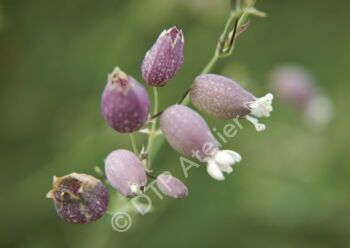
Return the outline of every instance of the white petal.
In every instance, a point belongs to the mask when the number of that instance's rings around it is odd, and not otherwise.
[[[249,115],[246,115],[244,118],[253,124],[256,130],[256,131],[261,132],[259,131],[264,131],[266,128],[267,127],[263,124],[258,122],[258,119],[255,118]]]
[[[228,174],[233,172],[233,169],[230,164],[218,164],[219,167],[221,171],[226,173]]]
[[[210,160],[208,161],[207,170],[209,175],[213,178],[219,181],[221,181],[225,179],[223,173],[216,162],[212,160]]]
[[[257,99],[253,102],[249,104],[249,108],[251,109],[251,114],[257,117],[269,117],[270,115],[270,113],[273,109],[272,105],[273,97],[273,96],[270,92],[263,97]]]
[[[220,150],[222,151],[218,151],[215,155],[215,160],[218,164],[222,172],[231,173],[233,170],[234,169],[230,166],[236,163],[241,161],[241,156],[237,153],[233,151],[229,150]]]
[[[220,152],[223,152],[230,155],[234,160],[235,164],[237,162],[239,162],[243,159],[242,158],[237,152],[230,150],[223,150]]]
[[[141,193],[138,185],[136,184],[131,184],[130,186],[131,192],[135,195],[139,195]]]
[[[228,165],[236,163],[235,162],[235,158],[229,153],[222,151],[218,151],[215,155],[214,157],[215,161],[221,164],[228,164]]]

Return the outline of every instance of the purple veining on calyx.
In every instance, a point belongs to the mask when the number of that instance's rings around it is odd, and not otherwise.
[[[148,118],[150,107],[150,102],[148,94],[144,87],[132,77],[124,73],[118,68],[116,68],[109,77],[102,96],[102,102],[101,106],[103,115],[108,125],[117,131],[123,133],[133,132],[141,128]]]
[[[253,124],[257,131],[264,131],[266,128],[265,124],[259,123],[257,118],[264,117],[269,117],[272,110],[273,95],[269,93],[262,97],[258,98],[246,90],[233,80],[224,76],[213,74],[204,74],[197,77],[194,82],[190,95],[192,102],[195,106],[208,114],[215,117],[227,119],[238,118],[244,118]]]
[[[181,199],[187,197],[188,193],[188,189],[184,183],[175,177],[171,175],[164,173],[162,173],[157,177],[156,182],[158,187],[162,193],[170,197]]]
[[[160,35],[157,40],[152,47],[146,54],[142,63],[141,70],[143,79],[149,84],[153,86],[162,86],[166,84],[170,79],[174,77],[183,64],[183,59],[184,39],[183,35],[182,30],[178,30],[175,26],[171,28],[163,31]]]
[[[123,195],[127,197],[131,197],[136,196],[143,193],[145,187],[147,183],[147,178],[145,170],[142,163],[138,157],[134,154],[128,150],[120,149],[110,153],[105,160],[105,171],[108,182]]]
[[[170,145],[172,147],[181,154],[185,156],[189,156],[193,157],[201,162],[206,162],[208,174],[216,180],[224,180],[224,173],[231,173],[233,170],[232,165],[242,160],[241,156],[236,152],[229,150],[219,150],[217,142],[211,133],[209,128],[204,119],[196,112],[188,107],[181,105],[173,105],[164,111],[160,119],[160,126],[165,138]]]
[[[173,105],[165,110],[162,114],[160,120],[160,126],[163,133],[166,139],[171,146],[177,151],[181,154],[187,156],[192,156],[193,151],[198,151],[203,158],[208,155],[202,152],[203,145],[207,143],[210,144],[217,149],[217,144],[210,131],[208,126],[202,117],[196,112],[188,107],[181,105]]]
[[[248,108],[247,103],[254,101],[256,98],[249,92],[243,88],[236,82],[224,76],[212,74],[204,74],[198,76],[195,80],[190,94],[193,104],[200,109],[210,115],[221,118],[229,119],[238,117],[242,117],[250,113],[250,109]]]

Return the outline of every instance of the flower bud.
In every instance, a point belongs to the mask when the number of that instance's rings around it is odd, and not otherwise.
[[[270,74],[270,87],[278,97],[280,97],[282,101],[293,106],[302,111],[313,97],[316,93],[315,83],[310,73],[301,67],[289,65],[285,65],[277,68],[273,70]]]
[[[183,63],[183,57],[184,39],[183,35],[182,30],[178,30],[175,26],[171,28],[163,31],[160,35],[157,40],[152,47],[146,54],[141,67],[142,75],[143,79],[149,84],[153,86],[164,86],[170,79],[174,77],[177,72],[181,67]]]
[[[202,162],[206,162],[208,173],[215,179],[220,180],[224,180],[223,172],[230,173],[233,171],[231,165],[241,160],[241,156],[237,152],[226,150],[219,150],[217,143],[210,131],[208,126],[203,118],[198,113],[186,106],[176,104],[166,109],[162,114],[160,120],[160,127],[167,141],[173,149],[185,156],[192,156]]]
[[[104,184],[99,180],[92,176],[84,174],[72,173],[62,177],[54,177],[53,182],[53,188],[47,195],[48,198],[52,198],[58,214],[61,218],[71,223],[80,224],[90,223],[98,219],[106,212],[108,205],[108,191]]]
[[[317,94],[309,101],[306,107],[303,112],[303,117],[305,122],[311,127],[322,127],[326,125],[332,120],[334,113],[333,104],[331,100],[327,97],[320,94]]]
[[[105,171],[108,182],[117,190],[123,195],[127,197],[132,197],[144,193],[144,189],[147,183],[147,176],[143,165],[139,158],[134,154],[127,150],[120,149],[110,153],[105,160]]]
[[[133,78],[121,71],[117,66],[109,76],[107,84],[102,95],[102,113],[108,125],[117,131],[123,133],[128,133],[133,132],[141,128],[148,118],[150,107],[150,101],[147,92],[143,86]]]
[[[157,178],[156,181],[157,185],[161,192],[170,197],[181,199],[185,198],[188,194],[188,190],[186,186],[183,182],[169,174],[165,173],[161,173]]]
[[[190,95],[193,104],[200,109],[210,115],[215,117],[227,119],[238,118],[245,118],[253,124],[257,131],[262,131],[266,128],[264,124],[260,124],[257,119],[253,117],[269,117],[272,110],[272,105],[273,95],[269,93],[263,97],[257,98],[252,94],[243,88],[236,82],[229,78],[220,75],[212,74],[204,74],[198,76],[195,80]]]
[[[331,100],[327,97],[320,93],[320,91],[315,82],[313,75],[303,67],[296,65],[284,65],[276,68],[270,73],[270,86],[276,95],[284,102],[296,108],[303,117],[305,122],[312,127],[321,127],[329,123],[333,115],[333,108]]]

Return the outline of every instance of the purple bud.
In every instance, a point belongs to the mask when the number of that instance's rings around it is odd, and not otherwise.
[[[62,177],[54,177],[53,182],[53,188],[47,195],[48,198],[52,198],[58,214],[61,218],[71,223],[80,224],[90,223],[98,219],[106,212],[108,205],[108,191],[104,184],[99,180],[92,176],[84,174],[72,173]]]
[[[150,107],[150,101],[147,92],[143,86],[133,78],[121,71],[117,66],[109,76],[107,84],[102,95],[102,113],[109,126],[119,132],[124,133],[128,133],[133,132],[141,128],[148,118]]]
[[[307,72],[304,68],[297,66],[287,65],[276,68],[272,71],[270,75],[270,85],[272,89],[281,100],[296,107],[299,110],[303,110],[311,99],[312,99],[316,92],[315,84],[313,79],[309,72]]]
[[[265,130],[265,125],[258,123],[257,119],[253,117],[269,117],[272,110],[272,103],[273,97],[270,93],[260,98],[258,98],[243,88],[236,82],[229,78],[220,75],[212,74],[204,74],[198,76],[195,80],[190,94],[193,104],[200,109],[210,115],[215,117],[227,119],[238,118],[245,118],[254,125],[257,131],[261,131]]]
[[[296,108],[302,115],[305,122],[312,127],[321,127],[329,123],[333,115],[333,107],[330,99],[320,93],[312,74],[303,67],[296,65],[284,65],[274,69],[270,75],[270,86],[277,96],[284,102]]]
[[[184,156],[192,156],[202,162],[206,162],[208,166],[208,173],[214,178],[218,180],[224,180],[223,172],[230,173],[232,169],[231,165],[242,160],[239,154],[235,152],[227,150],[219,150],[217,143],[210,131],[208,126],[203,118],[196,112],[188,107],[181,105],[173,105],[165,110],[162,114],[160,120],[160,127],[166,139],[172,148]]]
[[[188,190],[186,186],[183,182],[169,174],[165,173],[161,173],[157,178],[156,181],[157,185],[161,192],[170,197],[181,199],[185,198],[188,194]]]
[[[177,72],[181,67],[183,63],[183,57],[184,39],[183,35],[182,30],[178,30],[175,26],[171,28],[163,31],[160,35],[157,40],[152,47],[146,54],[141,67],[142,75],[143,79],[149,84],[153,86],[164,86],[170,79],[174,77]]]
[[[105,160],[105,171],[107,178],[108,182],[123,195],[127,197],[131,197],[136,196],[144,192],[144,188],[147,183],[147,176],[143,165],[139,158],[134,154],[127,150],[120,149],[110,153]]]

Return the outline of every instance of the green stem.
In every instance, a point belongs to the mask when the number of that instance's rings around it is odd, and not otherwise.
[[[218,52],[218,47],[216,47],[216,50],[214,54],[210,60],[207,64],[203,69],[200,74],[206,74],[210,72],[214,67],[220,58],[224,56],[220,56]],[[230,31],[234,17],[235,19],[237,15],[237,13],[233,11],[231,11],[229,16],[227,20],[223,31],[219,39],[218,45],[220,42],[220,40],[227,36]],[[189,90],[186,95],[183,99],[181,103],[181,104],[188,105],[189,103],[189,94],[190,90]]]
[[[208,63],[203,69],[201,72],[201,74],[206,74],[210,72],[214,67],[218,61],[220,57],[218,54],[219,53],[214,53],[213,57],[212,57]],[[189,90],[186,95],[181,102],[181,104],[186,105],[188,105],[190,100],[189,95],[190,90]]]
[[[231,10],[231,11],[219,40],[218,45],[224,38],[228,36],[229,33],[232,28],[232,23],[236,18],[238,22],[236,27],[237,29],[236,31],[241,29],[249,15],[246,10],[250,7],[253,7],[255,2],[253,0],[250,6],[247,6],[243,11],[238,3],[236,10]],[[231,55],[234,48],[234,42],[230,50],[226,55],[224,54],[220,55],[218,51],[218,46],[214,54],[208,63],[201,72],[201,74],[205,74],[210,72],[214,67],[217,63],[219,59]],[[151,130],[149,135],[147,147],[147,153],[149,157],[152,150],[153,143],[155,136],[155,130],[158,118],[154,118],[153,121]],[[154,97],[154,110],[153,115],[159,114],[158,111],[158,95],[155,87],[153,87]],[[165,140],[163,135],[161,138],[157,143],[153,150],[153,154],[157,154]],[[188,105],[190,101],[189,94],[190,90],[188,91],[183,99],[179,104]],[[150,169],[150,156],[147,160],[147,168]]]
[[[152,124],[150,132],[148,137],[147,148],[148,159],[147,160],[147,164],[146,166],[149,171],[151,168],[151,154],[152,148],[156,134],[157,120],[159,118],[155,118],[152,120]],[[153,115],[157,114],[158,110],[158,94],[157,87],[151,87],[153,88],[154,106],[153,111]]]
[[[156,114],[158,111],[158,94],[157,87],[153,87],[154,103],[153,114]]]
[[[218,54],[216,52],[211,59],[202,71],[201,74],[206,74],[211,71],[219,59],[220,58]]]
[[[134,133],[130,133],[129,135],[131,142],[133,150],[133,151],[137,156],[139,153],[136,142]]]
[[[224,30],[222,33],[221,37],[220,35],[220,40],[222,37],[226,37],[232,28],[232,23],[234,18],[237,18],[237,12],[236,12],[232,10],[231,10],[230,14],[226,22]]]

